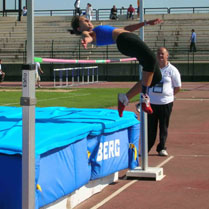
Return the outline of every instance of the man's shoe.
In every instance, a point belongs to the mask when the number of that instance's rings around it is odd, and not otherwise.
[[[137,112],[141,113],[140,112],[140,103],[138,103],[137,105],[136,103],[136,108]]]
[[[150,99],[148,95],[146,94],[142,94],[142,98],[141,96],[142,102],[142,110],[147,113],[150,114],[154,113],[153,112],[153,111],[150,104]]]
[[[168,156],[168,154],[166,150],[162,150],[158,153],[159,155],[160,156]]]

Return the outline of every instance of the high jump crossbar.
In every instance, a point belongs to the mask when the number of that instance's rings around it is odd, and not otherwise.
[[[132,58],[116,59],[99,60],[81,60],[65,59],[60,59],[48,58],[34,57],[34,62],[45,63],[63,63],[80,64],[90,64],[107,63],[113,63],[122,62],[137,61],[137,59],[136,58]]]

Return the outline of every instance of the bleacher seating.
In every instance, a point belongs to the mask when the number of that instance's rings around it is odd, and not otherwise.
[[[162,24],[153,26],[146,26],[144,29],[144,33],[145,41],[152,50],[156,52],[157,48],[161,46],[167,47],[170,52],[170,60],[174,62],[187,62],[192,59],[193,53],[189,53],[189,48],[191,31],[192,27],[197,32],[197,47],[198,51],[195,54],[195,62],[207,62],[209,57],[209,41],[208,37],[209,31],[209,20],[207,14],[188,14],[175,14],[165,14],[161,15],[157,15],[145,15],[145,19],[161,18],[164,22]],[[39,16],[35,17],[34,32],[34,40],[35,56],[71,59],[105,59],[110,58],[112,59],[125,57],[118,52],[116,45],[98,47],[91,45],[88,46],[88,50],[84,50],[80,44],[80,37],[78,36],[72,35],[67,31],[70,27],[72,17],[68,16],[60,16],[42,17]],[[15,17],[0,17],[0,56],[4,63],[23,63],[26,55],[27,37],[27,17],[22,17],[22,21],[17,21]],[[136,19],[134,20],[121,20],[116,21],[112,20],[102,21],[93,21],[94,25],[107,24],[118,27],[122,27],[129,24],[137,23],[140,20]],[[134,33],[139,34],[139,30]]]

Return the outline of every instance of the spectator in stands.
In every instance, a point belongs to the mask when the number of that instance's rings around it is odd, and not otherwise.
[[[40,73],[43,74],[44,73],[41,68],[40,65],[39,61],[38,63],[37,61],[35,64],[35,75],[37,87],[40,88],[41,87],[40,84],[41,78],[40,77]]]
[[[167,49],[161,46],[157,51],[157,59],[160,69],[162,76],[162,80],[158,83],[149,89],[149,94],[151,106],[153,110],[153,114],[148,114],[148,151],[150,151],[154,144],[156,140],[158,125],[159,123],[159,142],[156,150],[160,156],[166,156],[169,154],[166,150],[166,138],[167,140],[169,122],[172,110],[174,100],[174,96],[180,91],[181,87],[181,78],[178,69],[174,66],[168,61],[169,53]]]
[[[137,16],[139,19],[140,11],[140,0],[137,0]]]
[[[134,17],[135,9],[132,5],[131,3],[127,11],[127,19],[132,19],[133,21]]]
[[[27,8],[28,7],[24,6],[22,11],[22,15],[25,16],[27,16]]]
[[[191,32],[190,43],[190,52],[196,52],[197,51],[196,48],[196,34],[194,29],[193,28]]]
[[[93,13],[93,9],[91,4],[89,3],[87,3],[86,12],[86,18],[91,21],[92,19]]]
[[[130,33],[146,25],[152,25],[159,24],[163,20],[157,19],[126,26],[123,28],[117,28],[107,25],[101,25],[94,27],[92,23],[87,19],[83,17],[76,16],[73,19],[71,24],[73,29],[71,32],[77,35],[82,35],[81,43],[86,50],[89,43],[91,43],[101,46],[108,45],[116,43],[119,51],[124,55],[131,57],[137,58],[140,62],[143,67],[143,78],[142,82],[138,82],[127,94],[119,94],[118,101],[118,106],[119,116],[122,117],[124,109],[130,99],[140,92],[144,93],[143,94],[143,103],[142,107],[144,111],[151,114],[152,110],[149,102],[149,98],[147,93],[148,87],[160,82],[161,78],[161,73],[158,67],[156,57],[152,51],[148,47],[139,37],[139,36],[133,33]]]
[[[5,74],[6,73],[2,71],[2,65],[1,67],[2,63],[2,60],[0,58],[0,75],[1,77],[0,82],[3,82],[4,80]]]
[[[140,12],[140,7],[137,7],[137,18],[139,18]]]
[[[118,18],[117,13],[117,9],[115,5],[113,5],[112,9],[111,7],[110,19],[115,20],[119,19]]]
[[[121,9],[121,15],[123,15],[125,10],[126,10],[124,6],[122,6]]]
[[[75,10],[75,15],[79,14],[78,15],[80,16],[82,12],[80,9],[80,0],[75,0],[74,6]]]

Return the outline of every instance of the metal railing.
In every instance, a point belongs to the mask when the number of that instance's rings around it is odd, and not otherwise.
[[[200,13],[209,13],[209,7],[172,7],[170,8],[169,9],[169,14],[177,14],[182,13],[180,14],[191,13],[189,14],[193,13],[191,14]]]
[[[187,13],[191,14],[204,13],[209,13],[209,7],[172,7],[170,8],[164,7],[160,8],[144,8],[144,14],[183,14]],[[64,9],[62,10],[34,10],[34,15],[37,16],[73,16],[75,11],[74,9]],[[93,12],[93,20],[108,20],[110,16],[110,8],[105,8],[107,9],[94,9]],[[4,11],[0,11],[0,16],[5,16],[18,15],[18,10],[6,10]],[[127,13],[127,8],[119,8],[117,13],[119,15],[126,15]],[[83,12],[85,12],[85,9],[82,9]],[[137,7],[136,10],[137,12]]]
[[[170,50],[170,56],[169,61],[175,65],[179,66],[180,64],[183,73],[182,75],[186,81],[194,81],[203,79],[205,81],[209,79],[209,75],[207,70],[205,71],[201,69],[208,69],[209,61],[209,50],[199,50],[196,52],[191,52],[188,50]],[[50,50],[48,51],[35,51],[35,56],[40,57],[54,58],[61,59],[87,59],[89,51],[54,51]],[[21,65],[26,62],[26,50],[18,51],[18,55],[11,55],[15,52],[11,52],[10,59],[13,59],[13,62],[6,63],[5,56],[4,50],[0,51],[0,56],[3,61],[3,68],[7,70],[14,67],[6,64],[15,64],[16,66]],[[95,60],[102,59],[116,59],[121,58],[122,55],[116,50],[109,50],[108,48],[101,53],[101,51],[95,51],[92,53],[93,57],[89,57],[89,59],[97,59]],[[132,61],[124,64],[133,69],[135,69],[134,73],[138,68],[138,61]],[[105,71],[103,76],[108,76],[107,69],[115,69],[115,67],[108,64],[105,67]],[[12,73],[8,73],[9,79],[17,79]],[[113,57],[117,54],[118,56],[117,58]],[[79,66],[85,66],[80,64],[79,64]],[[156,54],[156,49],[154,51]]]
[[[77,50],[58,50],[53,48],[53,41],[52,44],[51,49],[47,50],[35,50],[34,54],[38,57],[54,58],[71,59],[92,59],[96,60],[100,59],[104,60],[105,59],[116,59],[123,58],[126,56],[124,56],[120,53],[119,53],[117,49],[109,49],[108,46],[105,47],[101,49],[85,50],[79,48],[79,46]],[[209,63],[209,50],[206,50],[200,49],[196,52],[190,52],[189,49],[177,49],[167,47],[170,53],[170,59],[172,62],[181,63]],[[24,64],[26,61],[26,46],[25,48],[21,50],[17,50],[7,51],[3,49],[0,52],[0,56],[3,61],[5,64],[10,63],[19,63]],[[153,48],[152,50],[156,53],[157,48]]]

